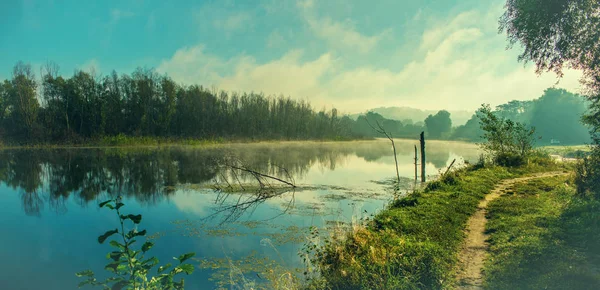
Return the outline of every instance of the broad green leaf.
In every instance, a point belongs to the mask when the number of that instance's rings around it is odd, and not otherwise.
[[[88,284],[92,283],[92,280],[85,280],[87,281],[83,281],[78,284],[78,288],[80,288]]]
[[[124,206],[124,203],[118,202],[116,205],[116,209],[118,210],[119,209],[123,206]]]
[[[129,219],[133,221],[135,224],[139,224],[141,222],[142,216],[141,214],[136,215],[130,214],[126,215],[121,215],[121,219],[126,220],[124,219]]]
[[[114,210],[114,208],[112,204],[106,204],[105,206],[111,209],[112,210]]]
[[[105,266],[105,270],[107,270],[116,273],[118,268],[120,265],[120,263],[118,262],[111,262]]]
[[[145,236],[147,232],[146,230],[138,231],[134,230],[130,230],[132,231],[129,231],[127,235],[126,235],[128,239],[130,239],[137,236]]]
[[[114,229],[116,230],[112,230],[108,231],[102,235],[98,237],[98,242],[101,244],[109,237],[114,234],[117,233],[118,233],[118,229]]]
[[[194,270],[194,266],[190,264],[181,264],[183,265],[179,265],[177,268],[181,269],[182,271],[189,275],[190,274],[192,274]]]
[[[104,206],[112,201],[113,200],[107,200],[109,201],[105,201],[99,204],[100,209],[101,208],[104,207]]]
[[[114,240],[112,240],[109,244],[112,246],[123,250],[125,247],[124,245]]]
[[[150,242],[145,242],[142,246],[141,250],[145,253],[154,246],[154,243]]]
[[[195,254],[194,252],[193,252],[189,252],[191,253],[187,253],[182,255],[175,259],[179,260],[180,263],[182,263],[188,259],[196,255]]]
[[[147,270],[151,269],[153,267],[159,263],[158,257],[157,259],[155,256],[144,261],[142,261],[143,268]]]
[[[94,276],[94,275],[93,271],[89,270],[83,270],[85,271],[77,272],[75,275],[78,277],[90,277]]]
[[[171,267],[173,265],[170,263],[167,264],[163,266],[160,266],[157,271],[158,275],[159,274]]]
[[[117,261],[123,256],[123,252],[117,251],[113,251],[107,255],[107,258],[111,259],[115,261]]]

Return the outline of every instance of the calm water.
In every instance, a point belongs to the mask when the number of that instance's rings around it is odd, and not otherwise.
[[[118,220],[113,211],[98,208],[97,203],[122,194],[125,203],[124,212],[144,215],[139,229],[147,229],[157,245],[149,252],[161,260],[161,265],[170,262],[173,256],[193,251],[197,253],[196,272],[190,276],[185,276],[187,289],[213,289],[224,283],[265,283],[262,271],[276,267],[291,269],[303,265],[298,254],[312,225],[325,229],[336,222],[348,222],[377,212],[393,197],[389,180],[395,176],[394,159],[389,141],[374,141],[314,143],[306,142],[235,144],[205,148],[69,149],[43,150],[0,150],[0,228],[3,233],[0,239],[0,289],[75,289],[80,281],[73,273],[90,268],[100,277],[105,277],[106,254],[111,250],[109,246],[98,244],[96,237],[117,225]],[[291,176],[299,188],[252,205],[244,210],[233,211],[227,206],[253,197],[250,193],[224,195],[214,191],[211,187],[235,182],[231,170],[223,166],[224,157],[239,159],[248,167],[263,173],[287,179]],[[427,148],[428,174],[434,175],[453,160],[476,160],[479,152],[474,144],[429,141]],[[408,187],[414,173],[414,141],[397,140],[399,169]],[[249,188],[254,180],[251,175],[238,173],[237,178]]]

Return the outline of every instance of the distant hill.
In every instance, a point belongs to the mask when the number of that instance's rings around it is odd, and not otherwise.
[[[368,111],[372,111],[377,113],[388,119],[403,121],[403,122],[408,119],[412,120],[413,123],[422,122],[426,119],[428,115],[432,114],[432,115],[436,114],[439,110],[423,110],[414,108],[406,107],[381,107],[368,110]],[[474,113],[474,111],[459,110],[461,111],[449,111],[451,115],[452,123],[454,127],[458,126],[463,125],[469,120]],[[359,117],[358,116],[365,113],[364,111],[363,113],[355,114],[349,116],[355,120]]]

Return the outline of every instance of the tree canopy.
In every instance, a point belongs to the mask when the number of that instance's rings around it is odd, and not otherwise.
[[[591,101],[589,114],[583,119],[592,126],[592,132],[596,138],[600,128],[600,1],[594,0],[506,0],[506,10],[499,22],[501,32],[505,30],[511,47],[518,42],[524,49],[519,57],[520,61],[535,63],[537,72],[552,71],[562,76],[564,68],[574,68],[582,71],[584,75],[582,82],[586,85],[587,91],[586,93]]]
[[[430,138],[439,139],[446,137],[450,134],[452,127],[452,123],[450,117],[450,112],[442,110],[434,115],[430,115],[425,119],[425,123],[427,130],[428,135]]]

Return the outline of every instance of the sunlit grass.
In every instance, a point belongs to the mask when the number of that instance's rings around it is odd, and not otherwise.
[[[363,226],[357,226],[343,234],[334,235],[317,249],[313,263],[318,265],[320,275],[310,281],[309,288],[324,289],[436,289],[452,287],[457,257],[464,235],[464,231],[468,218],[476,211],[478,203],[502,179],[515,177],[530,173],[562,169],[549,159],[531,161],[527,166],[514,169],[509,169],[500,167],[464,168],[428,185],[425,189],[394,202]]]
[[[600,202],[581,198],[576,195],[574,187],[567,177],[555,177],[531,181],[517,185],[505,195],[489,204],[487,230],[490,235],[490,254],[485,266],[485,280],[489,289],[596,289],[600,284],[600,243]]]

